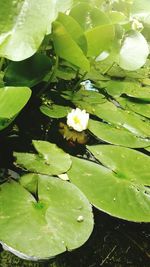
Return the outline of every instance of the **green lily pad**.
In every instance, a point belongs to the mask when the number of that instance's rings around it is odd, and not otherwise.
[[[140,80],[142,84],[146,86],[150,86],[150,79],[148,78],[143,78],[143,76]]]
[[[51,12],[50,11],[53,5],[51,1],[47,0],[44,1],[40,0],[35,1],[33,0],[28,1],[26,0],[15,1],[9,0],[6,2],[1,2],[0,17],[1,22],[0,27],[0,56],[5,57],[11,60],[16,61],[20,61],[30,57],[37,51],[39,47],[43,40],[47,30],[47,28],[50,23]]]
[[[90,204],[81,191],[70,183],[63,181],[60,179],[48,176],[37,175],[38,183],[38,201],[25,189],[19,184],[13,181],[4,184],[0,186],[0,239],[3,246],[18,256],[26,259],[35,260],[50,258],[65,251],[74,249],[82,245],[89,237],[93,228],[93,218]]]
[[[137,136],[144,138],[150,137],[150,126],[149,121],[146,120],[146,119],[139,115],[134,113],[134,112],[128,110],[124,110],[112,103],[101,97],[100,93],[101,100],[100,104],[95,102],[95,103],[90,100],[85,98],[83,99],[76,99],[76,97],[72,97],[72,100],[75,105],[80,108],[83,109],[92,114],[115,126],[123,127]],[[92,94],[97,92],[90,92]],[[97,95],[99,94],[98,92]]]
[[[70,111],[72,109],[66,106],[62,106],[53,104],[54,105],[49,106],[43,105],[40,107],[40,111],[47,116],[51,118],[61,118],[67,116],[67,115]]]
[[[1,130],[8,126],[13,120],[16,116],[26,104],[29,99],[31,95],[31,90],[27,87],[3,87],[5,88],[0,88],[0,130]]]
[[[149,153],[150,151],[150,146],[146,148],[145,148]]]
[[[80,103],[80,101],[83,102],[88,103],[92,105],[103,103],[107,100],[106,99],[105,96],[101,94],[98,92],[94,91],[94,87],[93,90],[93,91],[82,89],[77,92],[73,95],[73,102],[76,103]]]
[[[135,86],[132,90],[132,87],[127,90],[126,93],[128,96],[139,99],[141,100],[150,102],[150,87],[146,86],[148,87]]]
[[[72,17],[68,15],[61,13],[60,12],[57,18],[57,21],[61,23],[65,28],[70,35],[73,39],[79,46],[83,51],[86,55],[87,51],[87,42],[84,33],[82,29],[76,20]]]
[[[60,65],[56,71],[56,77],[61,79],[64,80],[68,81],[74,79],[76,76],[76,72],[72,69],[68,67],[62,65],[61,67]]]
[[[73,2],[75,0],[60,0],[62,1],[56,0],[55,2],[51,1],[50,0],[51,6],[51,12],[49,12],[49,19],[50,19],[47,31],[47,34],[50,34],[51,32],[51,24],[57,17],[60,11],[61,12],[66,13],[66,11],[70,10],[71,6],[72,8]]]
[[[99,164],[89,161],[77,158],[72,158],[72,167],[68,172],[68,176],[72,183],[74,183],[87,197],[92,204],[99,209],[113,216],[121,218],[126,220],[138,222],[150,222],[150,189],[146,186],[150,185],[149,174],[150,158],[142,153],[126,148],[118,147],[107,145],[100,145],[87,148],[95,155],[95,157],[108,167],[105,167]]]
[[[45,75],[49,72],[50,72],[52,64],[50,59],[45,55],[41,54],[35,54],[35,55],[23,61],[17,62],[11,62],[8,66],[6,70],[4,79],[7,84],[7,85],[20,86],[25,86],[32,87],[41,82]],[[31,71],[28,70],[32,69],[31,70]]]
[[[0,110],[0,117],[3,118],[9,119],[16,115],[23,107],[27,102],[31,95],[31,90],[27,87],[3,87],[5,88],[0,88],[0,103],[1,101]]]
[[[111,144],[119,145],[127,147],[135,148],[146,147],[150,145],[150,140],[148,139],[143,139],[139,137],[138,137],[131,132],[122,127],[116,127],[110,124],[107,124],[99,121],[93,120],[90,119],[89,125],[88,128],[95,136],[102,140]]]
[[[14,156],[16,159],[16,163],[22,167],[32,172],[42,174],[53,175],[57,175],[65,172],[70,168],[71,164],[71,159],[70,155],[66,153],[61,149],[59,148],[54,144],[44,141],[37,141],[35,140],[32,142],[35,149],[38,153],[39,154],[27,153],[22,153],[14,152]]]
[[[142,101],[140,102],[139,100],[138,102],[131,98],[123,98],[121,97],[116,100],[122,105],[120,106],[122,106],[127,109],[134,111],[134,112],[139,114],[148,118],[150,118],[150,103],[149,103]]]
[[[35,195],[37,194],[38,186],[38,175],[35,173],[29,173],[31,174],[27,174],[22,176],[21,177],[19,181],[21,185],[31,193]]]
[[[54,43],[54,47],[56,52],[59,57],[68,61],[72,64],[79,68],[84,69],[82,70],[89,71],[90,69],[90,65],[88,60],[84,53],[84,52],[76,42],[72,36],[67,30],[63,24],[56,20],[57,21],[53,22],[53,29],[52,34]]]
[[[95,91],[90,91],[83,89],[80,90],[74,94],[72,92],[68,91],[63,92],[62,96],[66,99],[71,101],[78,107],[82,109],[84,109],[88,112],[92,114],[94,114],[95,108],[95,106],[101,103],[103,103],[107,101],[104,95],[101,94]]]
[[[104,25],[101,25],[89,30],[86,32],[85,33],[86,39],[87,37],[88,49],[88,56],[91,57],[97,56],[104,51],[105,51],[111,47],[113,43],[115,35],[115,32],[113,24],[108,24]]]
[[[70,14],[74,19],[78,21],[78,22],[81,26],[85,32],[90,29],[97,27],[97,26],[107,24],[111,22],[104,12],[100,11],[100,9],[95,7],[96,6],[92,4],[94,3],[90,3],[86,1],[84,2],[86,3],[79,3],[72,8],[70,12]],[[98,2],[100,2],[99,0]]]
[[[88,50],[88,55],[89,57],[94,56],[98,56],[101,52],[105,50],[106,51],[111,45],[114,38],[114,26],[112,25],[110,20],[107,15],[98,8],[94,7],[88,3],[80,3],[74,7],[71,11],[70,14],[73,18],[77,20],[85,32],[86,40],[87,38]]]
[[[106,84],[106,91],[111,95],[115,97],[122,96],[120,95],[125,94],[129,96],[130,97],[136,98],[145,101],[150,101],[150,87],[143,87],[137,82],[118,81],[117,81],[108,81]]]
[[[114,11],[110,11],[109,10],[108,15],[110,19],[113,24],[120,24],[122,25],[128,23],[128,19],[126,15],[125,17],[125,14],[121,12],[116,11],[112,10]]]
[[[109,145],[100,145],[96,146],[88,146],[88,148],[101,163],[113,171],[119,177],[117,178],[130,180],[133,182],[142,183],[145,185],[149,186],[150,184],[149,174],[150,168],[150,157],[147,156],[135,150],[130,149],[117,146]]]

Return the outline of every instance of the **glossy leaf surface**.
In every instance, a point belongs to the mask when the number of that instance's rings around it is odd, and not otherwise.
[[[72,159],[73,163],[71,168],[68,173],[68,175],[71,181],[82,190],[92,204],[99,209],[113,216],[127,220],[140,222],[141,221],[150,222],[150,189],[145,185],[149,185],[149,169],[150,159],[141,153],[125,148],[106,145],[104,146],[100,145],[93,147],[88,147],[95,157],[101,161],[106,167],[89,161],[77,158]],[[113,148],[117,151],[116,153],[113,153]],[[137,160],[138,156],[140,160]]]
[[[56,178],[48,176],[37,175],[38,185],[38,201],[25,189],[22,186],[15,182],[6,183],[0,186],[1,190],[0,197],[0,239],[2,244],[15,254],[20,257],[27,259],[34,260],[50,258],[65,251],[74,249],[80,246],[88,239],[93,227],[93,221],[91,207],[83,194],[73,185]],[[83,218],[83,220],[79,222],[79,218]]]
[[[53,118],[61,118],[67,116],[68,112],[71,110],[69,107],[57,105],[56,106],[55,104],[50,106],[42,105],[40,108],[41,112],[47,116]]]
[[[85,91],[85,96],[83,97],[82,91],[79,91],[77,97],[76,95],[72,95],[72,102],[80,108],[83,109],[92,114],[115,126],[123,127],[137,136],[144,138],[146,138],[150,136],[150,126],[149,121],[145,120],[143,117],[138,115],[131,111],[122,109],[111,102],[107,101],[107,100],[103,95],[96,92],[92,92],[92,90],[90,93]],[[91,96],[90,98],[86,97],[87,94],[87,97],[89,93]],[[95,98],[96,94],[97,96],[97,101]],[[94,97],[94,102],[93,100]]]
[[[150,118],[150,103],[144,102],[135,101],[131,98],[118,98],[118,102],[125,108],[129,109],[135,112],[148,118]]]
[[[38,49],[46,33],[49,21],[49,15],[51,8],[51,1],[49,0],[42,1],[42,0],[30,0],[13,1],[9,0],[7,1],[0,1],[0,22],[1,20],[0,29],[0,56],[5,57],[9,59],[14,61],[18,61],[23,60],[33,55]]]
[[[88,60],[84,54],[84,53],[63,25],[63,24],[58,21],[55,21],[53,24],[53,37],[55,50],[58,56],[68,61],[74,65],[86,71],[89,71],[90,67],[89,61]]]
[[[131,132],[122,127],[116,127],[113,125],[101,122],[100,121],[90,120],[88,128],[95,136],[103,141],[107,142],[111,144],[119,145],[127,147],[135,148],[146,147],[150,145],[150,140],[148,139],[143,139],[138,137]]]
[[[27,87],[3,87],[5,88],[0,88],[0,130],[1,130],[8,126],[12,121],[15,117],[27,103],[31,95],[31,90]]]
[[[16,160],[17,164],[30,171],[35,173],[51,175],[57,175],[65,172],[70,168],[71,164],[71,159],[69,154],[65,153],[62,149],[58,148],[55,144],[50,143],[46,141],[38,141],[34,140],[33,143],[34,148],[35,148],[38,153],[39,154],[27,153],[22,153],[14,152],[14,157],[16,157]]]

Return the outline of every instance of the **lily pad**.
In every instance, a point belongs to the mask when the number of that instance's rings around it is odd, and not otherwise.
[[[98,8],[94,7],[88,3],[80,3],[74,7],[71,11],[70,14],[73,18],[77,20],[85,32],[85,35],[87,39],[88,49],[88,55],[89,57],[93,56],[97,56],[103,51],[107,50],[111,45],[114,38],[114,27],[111,23],[111,21],[107,15]]]
[[[0,14],[1,25],[0,23],[0,56],[5,57],[11,60],[16,61],[20,61],[25,59],[33,55],[38,49],[43,40],[46,33],[50,18],[50,11],[52,7],[52,1],[46,0],[45,1],[39,0],[35,1],[34,0],[26,1],[28,0],[13,1],[9,0],[1,3]]]
[[[100,95],[99,98],[101,98],[101,100],[93,101],[89,98],[82,98],[76,99],[76,96],[72,98],[73,103],[78,107],[82,109],[84,109],[88,112],[94,115],[115,126],[123,127],[137,136],[144,138],[150,137],[150,126],[149,121],[148,121],[143,117],[133,112],[128,110],[124,110],[119,107],[118,107],[113,103],[106,100],[101,94],[97,93],[97,96]],[[96,92],[90,92],[91,96],[93,93],[96,94]]]
[[[57,21],[61,23],[65,28],[72,38],[79,46],[83,51],[86,55],[87,51],[87,42],[84,33],[82,29],[76,20],[72,17],[68,15],[61,13],[60,12],[57,18]]]
[[[111,144],[119,145],[127,147],[134,148],[146,147],[150,145],[150,140],[148,139],[143,139],[139,137],[138,137],[131,132],[122,127],[116,127],[110,124],[101,122],[100,121],[92,120],[90,119],[89,125],[88,128],[95,136],[102,140]]]
[[[32,143],[38,154],[28,153],[22,153],[14,152],[14,156],[16,159],[16,163],[20,166],[32,172],[42,174],[53,175],[57,175],[66,172],[71,166],[71,159],[70,155],[66,153],[61,149],[59,148],[54,144],[44,141],[38,141],[34,140]]]
[[[29,99],[31,95],[31,90],[27,87],[3,87],[5,88],[0,88],[0,130],[1,130],[8,126],[12,121],[15,117],[21,110],[26,104]]]
[[[130,98],[123,98],[121,97],[116,100],[122,105],[120,106],[122,106],[127,109],[134,111],[134,112],[139,114],[148,118],[150,118],[150,103],[149,103],[142,101],[134,101],[134,99]]]
[[[142,153],[135,150],[130,149],[117,146],[109,145],[100,145],[96,146],[88,146],[88,148],[101,163],[113,171],[119,177],[117,178],[130,180],[133,182],[142,183],[145,185],[149,186],[150,184],[149,174],[150,168],[150,158]]]
[[[104,12],[100,11],[100,9],[95,7],[95,5],[93,5],[90,3],[86,1],[84,2],[86,3],[79,3],[72,8],[70,12],[70,14],[74,19],[78,21],[78,22],[81,26],[85,32],[90,29],[97,27],[97,26],[106,24],[110,23],[110,21],[108,17],[106,16]]]
[[[104,51],[105,51],[111,47],[115,36],[115,33],[114,26],[110,23],[111,24],[101,25],[87,31],[85,34],[87,39],[88,47],[88,56],[91,57],[97,56]]]
[[[68,172],[68,176],[72,183],[74,183],[87,197],[92,204],[99,209],[113,216],[121,218],[126,220],[138,222],[150,222],[150,190],[148,186],[150,185],[149,174],[150,158],[142,153],[126,148],[109,145],[100,145],[87,148],[95,155],[95,157],[99,160],[107,167],[97,164],[93,162],[77,158],[72,158],[72,167]]]
[[[149,153],[150,151],[150,146],[146,148],[145,148]]]
[[[90,204],[81,191],[73,185],[60,179],[48,176],[37,175],[38,183],[38,201],[25,189],[19,184],[13,181],[4,184],[0,186],[0,239],[3,246],[18,256],[26,259],[35,260],[50,258],[65,251],[74,249],[82,245],[87,240],[91,233],[93,228],[93,218]]]
[[[94,87],[93,90],[88,90],[82,89],[78,91],[78,92],[73,95],[73,101],[74,103],[78,103],[79,102],[80,104],[80,100],[82,102],[88,103],[93,105],[103,103],[107,100],[106,99],[104,95],[99,93],[99,92],[94,91]]]
[[[50,70],[52,65],[51,61],[46,55],[40,54],[35,54],[35,55],[23,61],[17,62],[11,62],[8,66],[6,70],[4,79],[7,84],[7,85],[20,86],[25,86],[32,87],[41,82],[44,77]],[[31,71],[28,70],[31,69]]]
[[[89,62],[84,53],[84,52],[72,37],[63,24],[56,20],[57,21],[53,22],[53,29],[52,34],[54,43],[54,47],[56,52],[59,57],[68,61],[72,64],[84,70],[88,71],[90,70],[90,66]]]
[[[88,112],[92,114],[94,114],[95,108],[95,106],[101,103],[103,103],[107,101],[104,95],[101,94],[95,91],[82,89],[80,90],[74,94],[72,92],[68,91],[63,92],[62,96],[66,99],[71,101],[78,107],[82,109],[84,109]]]
[[[111,95],[115,97],[122,96],[120,95],[125,94],[129,96],[130,97],[136,98],[145,101],[150,101],[150,87],[143,87],[137,82],[136,82],[118,81],[108,81],[106,84],[106,91]]]
[[[71,108],[66,106],[62,106],[53,104],[54,105],[49,106],[43,105],[40,107],[41,112],[47,116],[51,118],[62,118],[66,116],[68,116],[66,115],[70,112]]]
[[[38,178],[39,176],[35,173],[32,173],[28,174],[21,176],[19,181],[21,185],[31,193],[35,195],[37,194],[38,186]]]

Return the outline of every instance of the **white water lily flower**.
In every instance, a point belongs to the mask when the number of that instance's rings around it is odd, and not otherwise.
[[[89,114],[84,110],[81,110],[78,108],[74,109],[72,109],[72,110],[69,114],[68,112],[67,119],[67,124],[68,126],[73,128],[75,130],[79,132],[83,132],[82,131],[87,129],[88,125],[89,118]]]

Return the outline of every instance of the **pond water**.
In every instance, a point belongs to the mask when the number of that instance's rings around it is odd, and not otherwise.
[[[25,266],[38,267],[95,267],[101,266],[126,267],[128,266],[133,267],[150,267],[150,231],[149,224],[141,223],[133,223],[114,218],[95,209],[94,208],[95,224],[94,230],[88,241],[80,248],[74,251],[65,253],[49,261],[39,262],[31,262],[20,259],[10,253],[5,251],[1,247],[0,260],[0,267],[21,267]],[[70,148],[70,153],[74,154],[79,153],[83,154],[82,147],[71,147],[65,143],[63,144],[60,136],[56,139],[55,132],[49,132],[49,121],[41,114],[37,112],[36,104],[35,106],[35,110],[29,108],[31,106],[26,107],[16,121],[16,126],[13,126],[1,133],[0,140],[0,178],[2,183],[4,178],[12,174],[16,180],[19,170],[13,164],[12,151],[17,151],[30,150],[32,139],[40,139],[53,141],[54,137],[56,142],[68,151]]]

